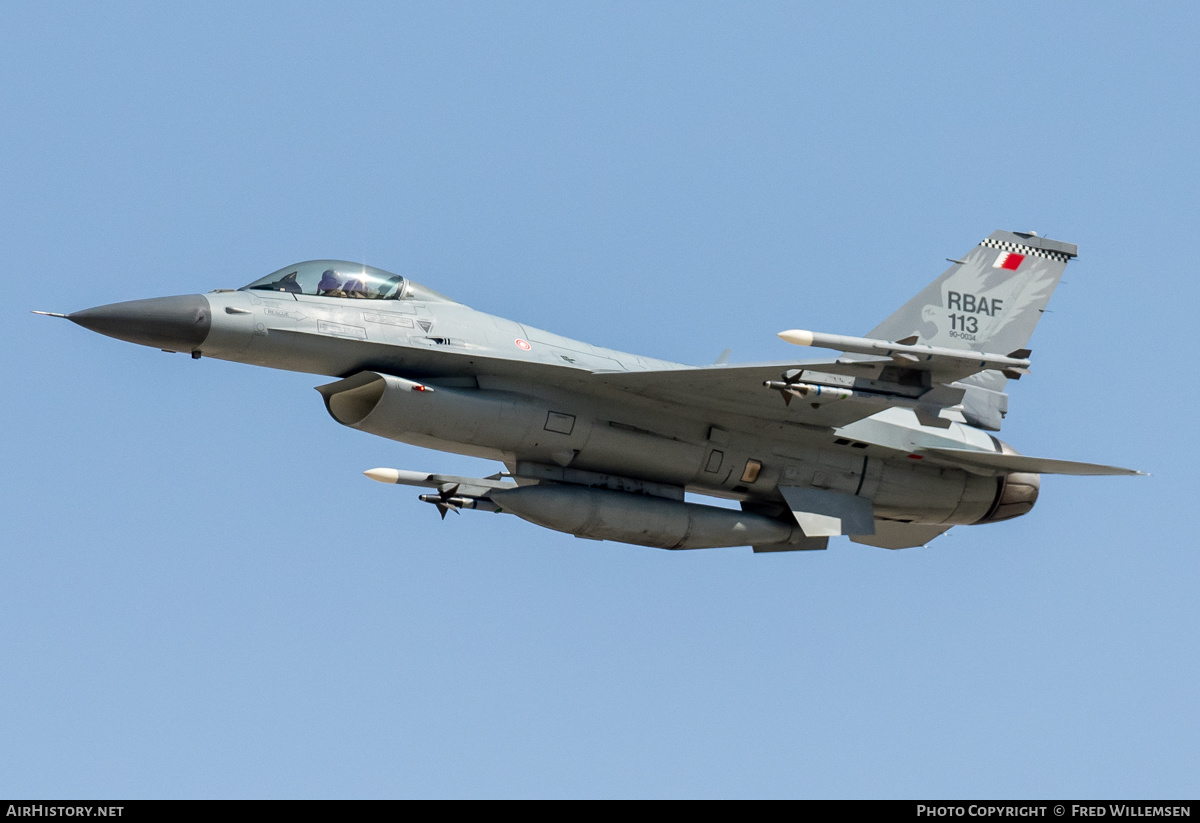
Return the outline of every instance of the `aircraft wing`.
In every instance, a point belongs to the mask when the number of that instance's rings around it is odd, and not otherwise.
[[[752,364],[723,365],[629,372],[604,371],[591,373],[590,382],[594,385],[682,405],[689,408],[752,416],[768,421],[805,424],[817,427],[838,427],[880,412],[880,407],[848,402],[822,402],[817,398],[808,398],[785,404],[779,393],[763,387],[765,381],[778,381],[784,373],[793,370],[869,376],[868,371],[878,367],[874,364],[864,364],[865,368],[833,361],[800,361]]]

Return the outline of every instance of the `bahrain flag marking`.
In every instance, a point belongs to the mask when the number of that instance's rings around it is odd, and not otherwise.
[[[1001,252],[993,265],[993,268],[1012,270],[1016,270],[1025,258],[1025,255],[1009,252]]]

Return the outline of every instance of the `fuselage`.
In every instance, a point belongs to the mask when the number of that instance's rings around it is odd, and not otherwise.
[[[598,476],[612,489],[670,496],[676,489],[742,501],[744,508],[771,513],[783,512],[779,486],[811,487],[869,499],[877,517],[931,525],[975,523],[995,519],[1005,480],[923,462],[911,452],[930,446],[998,451],[1003,446],[987,433],[957,422],[943,427],[923,426],[909,409],[891,408],[834,430],[670,403],[613,388],[591,379],[593,373],[689,369],[684,365],[598,347],[475,310],[389,273],[336,261],[314,261],[286,268],[242,289],[171,299],[182,316],[160,325],[165,337],[156,338],[154,323],[142,323],[137,338],[113,331],[96,312],[141,304],[148,318],[159,301],[139,301],[78,313],[70,319],[105,334],[201,356],[345,379],[322,390],[331,414],[342,423],[401,442],[503,462],[516,475],[570,483],[573,477],[594,486]]]

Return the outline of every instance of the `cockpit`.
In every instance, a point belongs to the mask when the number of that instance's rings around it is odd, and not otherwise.
[[[244,287],[240,290],[274,291],[309,296],[380,300],[406,300],[454,302],[449,298],[403,277],[367,265],[334,260],[319,260],[301,263],[283,268]]]

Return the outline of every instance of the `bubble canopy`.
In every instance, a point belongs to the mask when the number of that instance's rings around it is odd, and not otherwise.
[[[282,268],[240,289],[245,290],[272,291],[321,297],[382,300],[405,300],[454,302],[445,296],[401,276],[364,264],[335,260],[316,260],[296,264]]]

